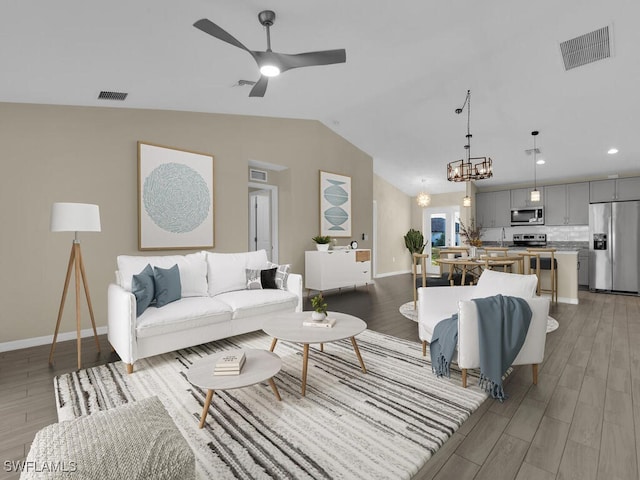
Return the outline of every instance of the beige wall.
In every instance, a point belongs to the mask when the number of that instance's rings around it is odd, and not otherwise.
[[[461,219],[465,226],[469,224],[472,217],[475,218],[475,200],[476,186],[472,183],[470,187],[470,195],[472,199],[472,203],[471,207],[463,207],[464,192],[455,192],[431,195],[431,203],[429,207],[438,207],[459,206]],[[422,219],[423,209],[417,205],[416,197],[412,197],[411,202],[411,228],[422,230]]]
[[[248,160],[257,160],[289,167],[278,175],[280,218],[280,261],[291,263],[295,272],[304,272],[304,250],[313,248],[311,237],[319,233],[319,169],[352,176],[353,237],[365,248],[371,248],[371,241],[361,241],[361,233],[367,233],[372,239],[372,158],[316,121],[166,111],[17,104],[0,104],[0,144],[2,148],[2,174],[0,178],[0,201],[2,212],[0,298],[2,311],[0,343],[53,334],[73,234],[48,232],[51,203],[58,201],[97,203],[101,209],[102,232],[81,234],[82,248],[98,327],[106,324],[106,291],[115,271],[115,259],[118,254],[142,254],[137,249],[137,140],[211,154],[215,156],[215,252],[246,251],[248,235]],[[61,332],[75,329],[73,294],[67,300]],[[83,309],[83,328],[89,328],[88,313]]]
[[[411,256],[404,244],[404,236],[411,227],[411,203],[413,199],[375,174],[374,176],[373,190],[377,208],[377,239],[375,257],[376,264],[375,271],[377,276],[394,273],[411,271]]]

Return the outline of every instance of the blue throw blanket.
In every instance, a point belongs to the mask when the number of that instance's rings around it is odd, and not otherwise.
[[[493,397],[503,401],[505,396],[502,384],[502,377],[517,356],[526,338],[532,315],[529,305],[523,298],[497,295],[490,297],[473,300],[477,305],[479,324],[478,323],[480,362],[480,386]],[[457,313],[450,318],[443,320],[436,325],[430,346],[433,373],[439,376],[450,376],[449,368],[457,343],[458,330]]]

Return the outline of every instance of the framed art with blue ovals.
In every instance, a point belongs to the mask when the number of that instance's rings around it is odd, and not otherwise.
[[[334,237],[351,237],[351,177],[323,171],[320,171],[320,235]]]
[[[212,155],[146,143],[138,142],[138,244],[139,250],[196,249],[214,247],[214,172]]]

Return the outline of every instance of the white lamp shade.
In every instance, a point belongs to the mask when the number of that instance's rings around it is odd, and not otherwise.
[[[50,229],[53,232],[62,232],[66,231],[81,232],[97,232],[101,231],[100,217],[98,205],[78,203],[53,203],[51,212]]]

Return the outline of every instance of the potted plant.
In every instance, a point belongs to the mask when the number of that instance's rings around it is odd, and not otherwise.
[[[329,245],[332,239],[328,236],[317,235],[319,236],[312,237],[312,239],[316,244],[316,246],[317,250],[322,251],[326,251],[329,249]]]
[[[475,224],[475,220],[472,218],[469,226],[465,226],[461,219],[460,222],[460,235],[464,238],[466,243],[470,246],[470,257],[476,257],[476,248],[482,246],[482,241],[481,239],[483,226]]]
[[[413,257],[414,252],[420,254],[423,252],[426,245],[423,234],[418,230],[410,229],[404,237],[405,245],[408,250]]]
[[[320,293],[311,299],[311,304],[314,311],[313,311],[311,316],[312,320],[317,321],[321,321],[326,318],[328,305],[322,295],[322,293]]]

